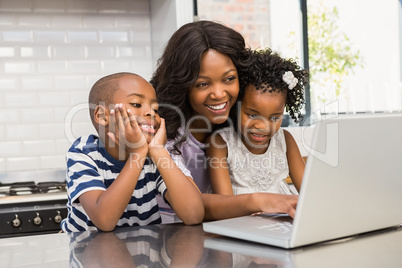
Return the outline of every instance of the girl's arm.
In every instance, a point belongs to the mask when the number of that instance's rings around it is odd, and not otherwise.
[[[269,193],[252,193],[250,194],[241,194],[232,196],[228,196],[215,194],[202,194],[205,208],[205,216],[204,220],[218,220],[249,215],[257,212],[276,213],[285,213],[294,218],[298,199],[298,195],[288,195]]]
[[[292,181],[298,192],[300,192],[300,189],[302,182],[305,167],[305,163],[302,157],[297,144],[293,137],[288,131],[284,130],[284,134],[287,148],[287,159],[289,167],[289,174]]]
[[[223,139],[220,134],[216,134],[209,137],[207,141],[207,147],[206,152],[208,164],[208,169],[212,191],[212,192],[216,194],[229,195],[233,195],[233,191],[229,173],[229,169],[228,165],[227,160],[228,151],[226,143]]]

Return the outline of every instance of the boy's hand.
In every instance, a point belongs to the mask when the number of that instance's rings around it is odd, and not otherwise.
[[[127,111],[122,104],[116,104],[115,109],[110,111],[111,117],[110,124],[115,126],[114,133],[109,131],[108,135],[116,145],[118,145],[120,149],[124,150],[129,153],[134,153],[140,150],[148,150],[148,145],[146,139],[141,130],[137,122],[134,114],[128,109]]]
[[[165,121],[162,117],[161,120],[161,122],[158,130],[150,142],[149,146],[149,150],[154,149],[159,149],[164,148],[165,145],[167,141],[166,129],[165,125]]]

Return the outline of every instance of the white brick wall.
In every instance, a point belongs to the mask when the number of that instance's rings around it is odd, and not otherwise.
[[[103,76],[113,72],[126,71],[135,72],[149,79],[152,73],[152,61],[149,0],[0,0],[0,173],[14,171],[50,169],[65,169],[65,154],[69,147],[64,121],[70,109],[87,101],[89,91],[94,82]],[[96,132],[91,124],[87,110],[80,109],[73,117],[71,127],[67,132],[78,136]]]

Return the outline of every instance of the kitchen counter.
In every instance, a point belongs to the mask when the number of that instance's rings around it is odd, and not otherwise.
[[[17,237],[0,239],[0,267],[134,267],[138,266],[147,267],[258,267],[338,267],[402,267],[402,227],[363,235],[356,237],[299,248],[291,250],[287,250],[221,237],[203,232],[202,225],[192,226],[185,226],[179,223],[135,227],[119,228],[112,232],[106,232],[92,233],[88,232],[76,233],[70,236],[66,234],[53,234]]]

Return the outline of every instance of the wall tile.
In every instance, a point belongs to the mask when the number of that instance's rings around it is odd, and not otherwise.
[[[119,0],[115,0],[113,1],[99,1],[100,8],[99,11],[101,13],[126,13],[127,11],[127,1]]]
[[[150,29],[151,25],[151,22],[148,15],[135,15],[137,16],[129,15],[119,15],[118,17],[117,15],[115,19],[116,23],[116,28],[128,28],[132,30],[146,30]]]
[[[22,154],[22,143],[19,141],[9,141],[5,142],[0,142],[0,157],[10,157],[21,156]]]
[[[50,18],[50,26],[53,28],[71,29],[78,28],[82,28],[82,15],[80,14],[60,14],[56,15],[52,15]]]
[[[5,14],[3,11],[0,16],[0,26],[11,26],[16,24],[16,16],[13,14]]]
[[[33,32],[29,30],[23,31],[13,30],[9,31],[5,30],[1,32],[2,41],[5,42],[33,42]]]
[[[15,52],[15,48],[13,47],[0,47],[0,58],[6,57],[5,58],[15,57],[16,53]]]
[[[55,154],[56,150],[55,141],[51,140],[36,140],[34,141],[24,141],[22,144],[23,155],[26,156],[38,156],[51,155]]]
[[[65,1],[60,1],[38,0],[33,0],[32,6],[33,12],[64,12],[65,10]]]
[[[0,172],[4,172],[8,171],[6,169],[6,158],[0,158]]]
[[[5,141],[5,129],[4,125],[0,125],[0,141]]]
[[[114,43],[114,44],[118,42],[126,43],[129,42],[129,33],[126,31],[101,31],[100,34],[100,41],[103,42],[107,42]]]
[[[53,80],[51,76],[41,76],[37,75],[35,76],[25,76],[21,78],[22,89],[27,90],[33,90],[31,91],[37,90],[41,91],[45,90],[49,90],[53,88]]]
[[[110,58],[114,58],[116,57],[115,52],[115,48],[112,46],[111,45],[107,46],[103,46],[97,45],[99,46],[87,46],[87,52],[88,58],[93,59],[97,59],[101,58],[103,59]]]
[[[64,124],[65,123],[59,123],[55,124],[40,124],[39,127],[39,133],[40,139],[46,140],[47,139],[60,139],[64,137],[65,137]]]
[[[147,0],[132,0],[129,2],[129,6],[128,9],[130,14],[136,14],[134,15],[143,14],[149,14],[149,1]]]
[[[78,75],[72,76],[74,75],[69,76],[65,75],[67,76],[58,76],[54,77],[54,88],[55,90],[66,91],[79,91],[85,89],[86,85],[86,79],[82,75]]]
[[[10,141],[14,141],[18,140],[22,141],[29,140],[34,140],[38,138],[39,138],[39,130],[38,125],[29,124],[25,124],[23,125],[8,125],[6,129],[6,139]]]
[[[25,46],[20,48],[20,54],[22,58],[50,58],[50,49],[47,47],[25,47]]]
[[[70,93],[66,92],[45,92],[47,93],[43,93],[39,94],[38,98],[39,102],[38,100],[39,107],[69,107],[71,102],[70,99]]]
[[[115,22],[114,17],[109,15],[94,14],[92,15],[84,16],[82,22],[84,28],[93,28],[97,29],[101,28],[106,29],[115,27]]]
[[[17,0],[19,1],[13,0],[1,0],[0,3],[0,10],[5,11],[15,11],[19,12],[24,11],[31,11],[32,6],[31,4],[31,0]]]
[[[87,105],[89,91],[95,82],[106,74],[122,71],[134,71],[144,76],[152,74],[152,69],[149,0],[59,0],[55,1],[43,0],[0,0],[0,157],[0,171],[13,171],[39,169],[65,168],[65,155],[73,140],[82,135],[97,133],[91,122]],[[69,112],[74,113],[69,126],[65,127],[65,119]]]
[[[39,157],[16,157],[14,158],[8,158],[6,161],[6,165],[7,171],[19,171],[32,170],[36,170],[40,169],[40,161]]]
[[[67,12],[71,12],[88,13],[96,13],[98,10],[99,5],[98,1],[84,0],[70,0],[65,3],[67,4],[66,6]]]
[[[65,43],[67,39],[66,34],[64,31],[48,30],[43,31],[41,30],[36,30],[34,33],[35,38],[34,40],[39,43]]]
[[[20,110],[18,109],[0,109],[0,124],[16,124],[20,123]]]
[[[70,45],[66,46],[60,45],[61,46],[57,45],[51,48],[52,53],[51,53],[53,58],[56,59],[80,59],[84,58],[86,54],[85,51],[85,47],[80,45]]]
[[[65,156],[72,144],[66,139],[58,139],[60,140],[56,140],[56,153],[61,156],[65,157]]]
[[[4,91],[17,90],[18,88],[18,78],[0,78],[0,91]]]
[[[104,73],[108,74],[120,72],[126,72],[132,70],[131,65],[129,60],[128,60],[118,59],[120,60],[102,61],[102,68]]]
[[[72,107],[57,107],[53,108],[53,110],[54,114],[55,122],[62,122],[64,123],[66,116],[69,111]]]
[[[130,36],[131,42],[136,43],[150,43],[151,41],[151,35],[149,31],[130,31]]]
[[[88,91],[80,91],[76,92],[72,92],[70,93],[71,99],[71,103],[72,105],[79,104],[87,104],[88,102],[88,95],[89,95]],[[84,113],[87,114],[87,112]]]
[[[70,61],[69,64],[69,71],[75,73],[81,73],[79,74],[86,73],[98,73],[100,70],[100,65],[98,60],[94,60],[90,61],[89,60],[85,61]]]
[[[38,103],[38,98],[37,94],[33,93],[7,93],[4,98],[4,102],[3,106],[5,107],[14,108],[18,108],[25,107],[23,108],[32,107],[37,107]]]
[[[85,122],[74,122],[72,125],[72,132],[76,138],[86,135],[94,134],[97,132],[94,132],[95,130],[91,123]]]
[[[50,108],[31,108],[27,109],[24,109],[20,112],[22,113],[21,118],[21,122],[22,124],[43,123],[50,123],[54,122],[55,115],[54,114],[54,110]]]
[[[23,27],[47,27],[49,24],[49,17],[43,14],[42,15],[42,16],[27,14],[23,14],[18,16],[18,24]]]
[[[97,31],[68,31],[67,36],[69,44],[70,43],[78,43],[82,44],[89,43],[98,43],[99,38],[98,35]]]
[[[41,156],[40,159],[40,168],[43,169],[66,169],[66,161],[65,156],[61,155],[53,155],[51,156]]]
[[[30,74],[34,72],[35,68],[35,64],[32,62],[5,62],[4,65],[4,72],[10,74]]]
[[[51,60],[47,61],[39,61],[37,62],[38,66],[38,72],[42,74],[55,74],[60,73],[67,72],[68,68],[68,65],[66,61],[58,61],[54,60],[50,61]]]

